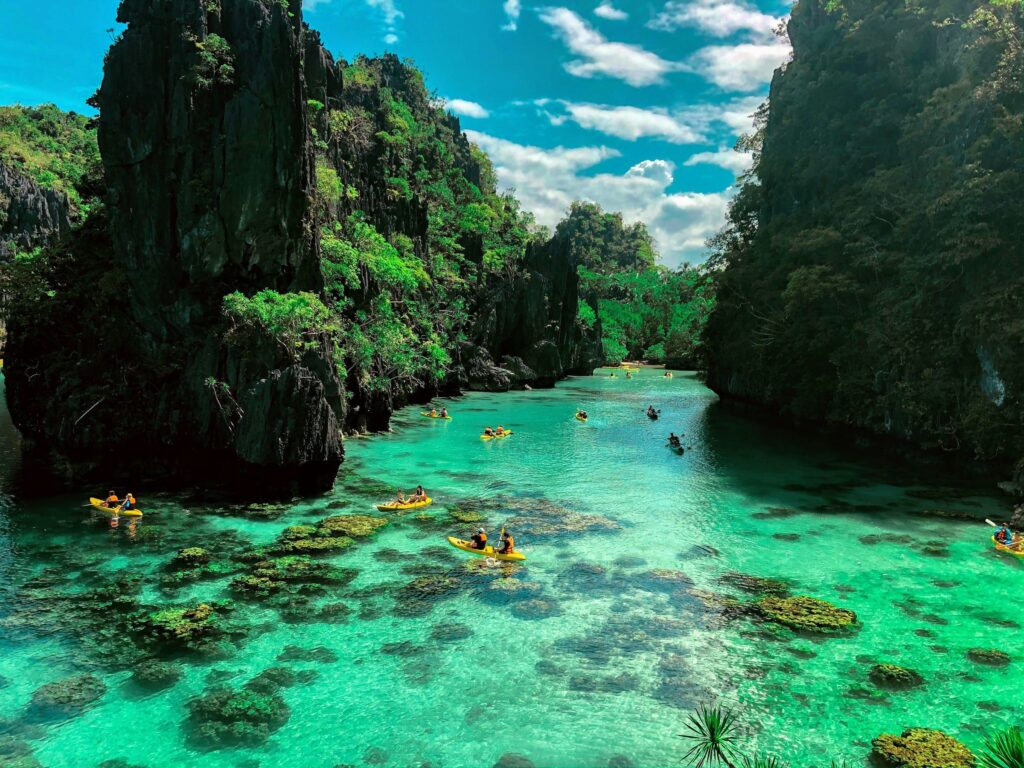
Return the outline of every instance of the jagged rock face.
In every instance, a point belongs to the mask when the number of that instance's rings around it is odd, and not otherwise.
[[[299,0],[286,7],[276,0],[124,0],[117,16],[128,28],[110,52],[100,93],[99,141],[108,189],[109,233],[93,248],[82,235],[68,248],[88,252],[87,265],[101,273],[100,284],[122,282],[112,320],[102,328],[71,323],[48,336],[44,329],[21,327],[13,335],[7,395],[13,416],[29,441],[79,461],[111,457],[121,464],[175,471],[180,461],[190,474],[207,472],[260,487],[329,488],[342,458],[340,429],[345,403],[334,365],[332,342],[326,338],[299,356],[257,333],[229,333],[222,297],[237,290],[249,295],[263,289],[318,292],[321,282],[317,240],[311,233],[309,201],[312,178],[312,148],[306,119],[302,53],[306,48]],[[60,292],[67,304],[91,300]],[[65,399],[54,396],[65,387],[76,394]]]
[[[318,262],[308,230],[308,199],[312,173],[302,73],[303,32],[298,1],[290,12],[272,0],[229,0],[223,3],[198,0],[124,0],[117,19],[130,26],[109,53],[100,98],[99,140],[109,188],[116,257],[132,276],[135,295],[132,312],[148,330],[163,339],[219,312],[219,299],[227,290],[315,290],[319,284]],[[225,40],[229,48],[218,53],[213,39]],[[211,71],[210,56],[214,67],[230,66],[231,70]]]
[[[71,227],[69,199],[66,194],[56,190],[44,188],[0,162],[0,257],[15,249],[27,250],[44,245],[67,234]]]
[[[576,323],[579,294],[577,266],[566,237],[557,236],[543,245],[532,245],[527,255],[527,274],[491,287],[481,302],[475,334],[476,343],[497,357],[518,359],[523,366],[520,375],[513,375],[513,385],[532,384],[551,386],[567,373],[591,374],[600,363],[600,330],[585,335]]]

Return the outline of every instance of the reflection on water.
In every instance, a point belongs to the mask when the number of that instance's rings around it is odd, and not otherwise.
[[[421,418],[417,407],[398,413],[393,434],[348,442],[349,458],[333,493],[283,504],[216,504],[202,497],[137,490],[147,516],[115,526],[81,506],[92,487],[46,499],[0,496],[0,729],[5,749],[54,768],[124,760],[130,765],[291,766],[380,765],[487,766],[506,753],[524,754],[538,766],[668,765],[679,759],[681,720],[693,705],[714,696],[740,707],[752,741],[803,766],[818,765],[820,754],[860,760],[873,736],[913,725],[943,728],[974,744],[983,729],[1022,719],[1014,676],[968,659],[971,647],[1016,649],[1013,602],[1022,566],[994,555],[979,517],[997,515],[998,501],[970,491],[931,486],[861,454],[840,451],[724,412],[694,378],[667,380],[647,371],[635,378],[572,379],[552,391],[474,395],[446,402],[455,419],[449,422]],[[746,608],[766,590],[811,595],[857,612],[861,628],[840,637],[803,636],[753,619]],[[479,526],[513,529],[526,564],[491,564],[448,547],[446,535],[466,536]],[[419,483],[436,499],[432,508],[387,517],[387,526],[346,515],[378,515],[373,505]],[[925,685],[899,693],[876,688],[867,674],[880,661],[914,668]],[[0,411],[0,491],[9,495],[19,466],[9,419]],[[257,720],[216,719],[248,696],[260,697]],[[479,441],[482,427],[502,423],[517,434],[503,441]],[[664,447],[668,431],[685,434],[683,457]],[[650,402],[663,410],[657,423],[643,416]],[[585,425],[572,418],[579,407],[591,414]]]

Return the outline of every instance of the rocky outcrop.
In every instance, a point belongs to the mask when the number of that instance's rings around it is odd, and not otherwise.
[[[327,337],[298,355],[259,333],[228,334],[222,298],[233,291],[319,291],[321,279],[316,237],[311,236],[310,200],[313,175],[303,76],[305,37],[300,4],[251,0],[124,0],[117,18],[128,27],[109,53],[99,95],[99,139],[108,190],[109,242],[80,237],[72,248],[89,250],[89,266],[101,272],[100,285],[116,283],[117,328],[101,317],[90,328],[71,323],[54,338],[42,338],[40,329],[14,320],[7,374],[10,411],[27,438],[78,461],[133,458],[152,466],[154,459],[244,481],[254,478],[260,488],[283,483],[325,488],[332,483],[342,456],[339,426],[345,409]],[[86,314],[99,297],[86,294],[76,297]],[[52,395],[72,386],[76,395],[60,401]],[[77,300],[73,292],[61,297],[68,304]]]
[[[948,457],[951,464],[1021,477],[1024,466],[1024,365],[1019,354],[1024,334],[1019,318],[1024,288],[1024,242],[1021,238],[1024,143],[1018,122],[1024,91],[1019,75],[1024,59],[1020,42],[1024,25],[1019,4],[962,0],[911,7],[897,0],[875,3],[802,0],[793,6],[789,30],[794,59],[774,74],[767,113],[760,114],[756,168],[731,205],[729,229],[719,239],[718,300],[706,330],[707,384],[726,400],[754,404],[794,421],[852,429],[919,456]]]
[[[601,364],[600,327],[585,332],[578,324],[579,281],[576,262],[571,253],[567,236],[557,235],[546,243],[531,245],[528,249],[524,273],[490,287],[482,296],[476,316],[475,339],[477,346],[485,348],[491,356],[513,361],[502,369],[519,369],[511,372],[512,386],[527,384],[552,387],[556,381],[569,373],[589,375]],[[479,368],[479,359],[472,357],[463,363],[469,368]],[[478,379],[467,375],[470,382]]]
[[[5,254],[16,250],[30,250],[65,236],[71,229],[70,205],[67,195],[57,190],[45,188],[0,162],[0,260]]]

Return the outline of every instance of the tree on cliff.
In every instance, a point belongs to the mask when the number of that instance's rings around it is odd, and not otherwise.
[[[657,256],[652,239],[642,221],[627,226],[619,213],[607,213],[594,203],[574,202],[567,216],[556,228],[556,235],[566,239],[580,268],[584,293],[595,300],[602,328],[605,362],[616,364],[627,358],[666,362],[681,367],[697,367],[700,363],[700,341],[703,325],[715,301],[711,277],[705,270],[686,265],[675,271],[656,264]],[[580,303],[581,322],[590,322],[591,306]]]

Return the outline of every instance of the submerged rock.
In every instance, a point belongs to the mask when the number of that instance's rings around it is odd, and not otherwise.
[[[890,690],[905,690],[925,684],[924,678],[916,671],[888,663],[882,663],[874,666],[869,673],[869,678],[876,686]]]
[[[98,678],[89,674],[79,674],[45,684],[37,689],[33,694],[29,706],[30,714],[35,718],[47,719],[69,717],[78,715],[101,698],[107,691],[106,685]]]
[[[549,598],[533,598],[514,603],[511,608],[512,615],[519,619],[534,620],[539,620],[559,616],[562,612],[557,602]]]
[[[973,768],[976,763],[974,756],[963,744],[942,731],[919,728],[910,728],[899,735],[883,734],[872,741],[872,755],[884,765],[894,768]]]
[[[308,648],[304,648],[293,645],[286,645],[283,651],[276,657],[277,661],[286,661],[315,662],[323,664],[332,664],[338,662],[338,655],[332,650],[324,646],[317,646]]]
[[[536,768],[534,763],[526,757],[517,753],[505,753],[499,759],[491,768]]]
[[[1003,667],[1009,665],[1011,661],[1010,655],[997,649],[973,648],[968,650],[966,655],[969,660],[977,664],[995,667]]]
[[[719,578],[718,582],[751,594],[777,596],[787,596],[790,591],[790,582],[783,579],[756,576],[730,571]]]
[[[828,633],[845,630],[854,626],[858,620],[856,614],[851,610],[839,608],[825,601],[807,596],[795,597],[770,597],[760,600],[756,605],[762,616],[770,620],[794,629],[813,632]]]
[[[257,747],[265,743],[272,733],[284,725],[290,717],[290,710],[281,697],[276,694],[264,694],[248,689],[234,690],[225,688],[213,691],[189,703],[190,716],[187,722],[187,737],[191,747],[203,750],[212,750],[244,746]]]
[[[183,676],[183,671],[180,665],[171,662],[149,659],[141,662],[134,667],[131,680],[138,685],[150,690],[162,690],[171,686],[178,682]]]

